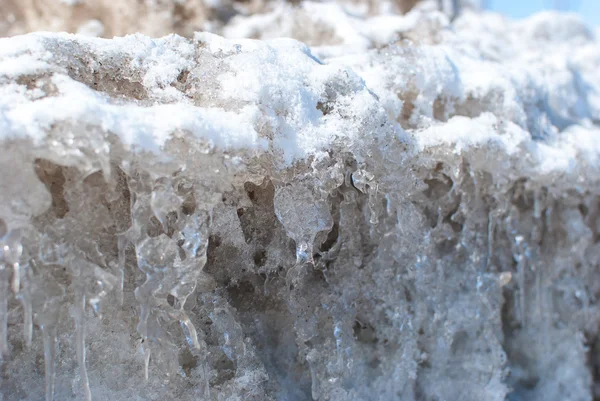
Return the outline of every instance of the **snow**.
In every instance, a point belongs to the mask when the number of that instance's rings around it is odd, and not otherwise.
[[[500,120],[510,121],[527,131],[536,125],[544,137],[573,125],[583,127],[600,118],[600,81],[596,73],[600,64],[600,52],[591,30],[576,16],[544,12],[524,21],[514,22],[491,13],[479,14],[468,12],[458,21],[454,32],[443,27],[441,44],[389,45],[399,33],[412,31],[420,24],[449,22],[419,7],[405,16],[385,15],[366,17],[348,12],[339,4],[303,2],[298,9],[279,4],[271,13],[235,18],[224,31],[228,36],[247,36],[270,20],[278,23],[263,32],[272,37],[283,35],[294,19],[310,17],[314,26],[332,30],[333,37],[313,38],[320,42],[310,47],[288,39],[277,39],[264,42],[247,39],[226,39],[214,34],[197,33],[192,43],[174,36],[154,40],[137,35],[111,40],[78,37],[64,34],[37,34],[2,40],[0,74],[6,77],[54,71],[52,51],[63,41],[76,43],[105,58],[123,58],[131,67],[144,70],[140,84],[158,99],[172,97],[179,105],[143,105],[136,102],[116,106],[110,99],[64,77],[53,79],[61,94],[24,104],[18,100],[19,91],[6,93],[0,106],[5,136],[30,135],[40,140],[45,129],[61,120],[85,118],[121,136],[125,143],[143,149],[158,150],[174,130],[190,130],[218,146],[263,149],[267,144],[254,127],[259,119],[282,133],[273,140],[288,162],[325,149],[336,138],[347,136],[345,140],[351,141],[356,134],[343,129],[343,119],[324,118],[315,107],[329,81],[342,71],[357,82],[349,106],[359,118],[374,107],[384,109],[390,118],[399,119],[404,103],[400,92],[414,91],[414,113],[419,113],[413,129],[426,130],[426,140],[415,134],[416,146],[449,141],[461,148],[474,141],[480,143],[487,134],[492,141],[498,134],[493,130],[481,130],[482,118],[453,118],[442,126],[434,120],[434,101],[445,98],[450,118],[454,109],[470,99]],[[228,107],[206,107],[193,105],[171,85],[182,71],[192,68],[197,44],[227,60],[227,68],[215,76],[219,89],[218,97],[240,107],[237,111]],[[502,141],[512,153],[518,146],[505,137]],[[544,115],[551,121],[545,123],[527,121]],[[273,111],[266,115],[261,106],[268,103]],[[279,115],[284,109],[286,114],[284,129]],[[384,46],[381,50],[370,50],[375,42]],[[36,122],[23,124],[26,116]],[[518,134],[522,148],[528,146]]]
[[[448,99],[450,106],[473,99],[499,119],[511,121],[526,130],[532,107],[552,121],[538,129],[551,133],[551,123],[559,132],[572,125],[583,126],[600,116],[599,82],[596,72],[600,62],[598,47],[589,29],[575,16],[543,13],[525,21],[513,22],[492,14],[479,15],[468,12],[457,24],[456,33],[446,32],[441,44],[388,46],[378,51],[369,50],[373,43],[388,43],[395,33],[410,31],[426,16],[419,8],[405,16],[378,16],[367,18],[349,15],[337,4],[303,2],[300,10],[315,17],[314,24],[332,27],[335,36],[344,40],[340,45],[319,44],[314,49],[289,39],[277,39],[265,42],[246,39],[226,39],[210,33],[198,33],[192,43],[173,36],[155,40],[136,35],[110,41],[59,34],[37,34],[2,40],[0,74],[10,77],[53,70],[51,49],[63,41],[74,41],[105,58],[121,57],[129,61],[130,67],[144,69],[143,87],[160,98],[171,96],[181,103],[177,106],[129,104],[125,106],[112,105],[110,99],[64,77],[54,80],[61,94],[25,104],[15,99],[16,93],[5,93],[1,107],[5,136],[29,134],[40,140],[45,129],[58,121],[67,119],[92,118],[91,122],[122,136],[125,143],[143,149],[159,150],[173,130],[190,130],[218,146],[264,148],[266,143],[254,127],[260,114],[276,129],[281,123],[277,109],[286,109],[288,127],[274,140],[288,162],[326,148],[334,137],[354,134],[339,131],[343,121],[323,117],[315,107],[327,83],[342,71],[350,77],[357,72],[355,93],[348,106],[361,115],[371,108],[383,107],[391,118],[398,119],[404,103],[398,100],[398,91],[415,91],[414,108],[420,114],[417,129],[427,131],[427,141],[415,135],[419,147],[442,140],[462,147],[485,134],[492,140],[497,135],[492,129],[471,137],[471,133],[480,132],[481,118],[452,118],[446,126],[435,123],[433,104],[439,98]],[[227,59],[227,69],[215,77],[219,83],[219,96],[243,107],[243,112],[192,105],[171,86],[181,71],[192,68],[195,48],[200,43],[211,52]],[[226,34],[248,34],[242,27],[265,15],[234,20]],[[266,117],[260,106],[268,103],[275,114]],[[323,46],[337,48],[347,56],[324,51]],[[283,5],[271,12],[281,17],[288,8]],[[22,124],[28,115],[38,124]],[[325,57],[321,62],[312,55],[313,50]],[[457,121],[461,121],[462,136],[456,132]],[[494,103],[488,107],[480,103],[484,100]],[[433,140],[432,132],[442,139]],[[542,103],[542,109],[530,103]],[[507,147],[515,151],[515,143]],[[500,48],[503,54],[493,54]]]

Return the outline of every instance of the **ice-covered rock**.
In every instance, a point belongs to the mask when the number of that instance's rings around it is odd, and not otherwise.
[[[425,3],[403,16],[351,13],[349,6],[305,2],[291,10],[283,3],[260,15],[233,18],[223,31],[226,35],[268,38],[287,34],[309,42],[312,48],[292,39],[228,39],[209,33],[196,33],[189,40],[173,34],[156,40],[139,34],[111,40],[65,34],[37,33],[0,40],[0,310],[0,399],[189,400],[593,400],[600,370],[598,337],[600,148],[600,48],[593,32],[573,16],[545,13],[519,23],[469,10],[451,26],[447,17]]]

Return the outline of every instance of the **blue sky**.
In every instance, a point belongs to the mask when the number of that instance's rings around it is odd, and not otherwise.
[[[554,8],[554,4],[561,4],[564,9],[568,8],[573,11],[580,13],[589,24],[600,25],[600,0],[487,0],[490,9],[501,12],[514,18],[520,18],[525,17],[539,10]]]

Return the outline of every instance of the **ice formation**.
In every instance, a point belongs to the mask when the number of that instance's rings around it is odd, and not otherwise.
[[[516,23],[494,14],[466,10],[453,24],[428,1],[402,16],[384,4],[305,3],[273,4],[254,13],[238,13],[213,32],[153,39],[142,34],[106,39],[60,33],[37,33],[0,39],[0,367],[0,400],[382,400],[591,401],[600,397],[599,295],[600,219],[600,48],[595,32],[571,14],[544,13]],[[67,28],[94,36],[120,32],[97,15],[85,15],[86,24]],[[135,22],[152,24],[150,16],[143,13]],[[84,7],[69,0],[60,7]]]

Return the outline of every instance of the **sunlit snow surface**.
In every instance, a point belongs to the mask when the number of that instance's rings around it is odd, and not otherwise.
[[[354,400],[593,401],[600,383],[599,326],[600,258],[600,46],[594,31],[573,15],[546,13],[515,23],[496,14],[466,11],[452,24],[427,1],[402,17],[381,4],[369,13],[355,5],[304,2],[296,6],[277,4],[250,15],[237,14],[213,33],[197,33],[188,39],[174,35],[154,39],[138,34],[109,40],[58,33],[38,33],[0,39],[0,364],[0,400]]]

